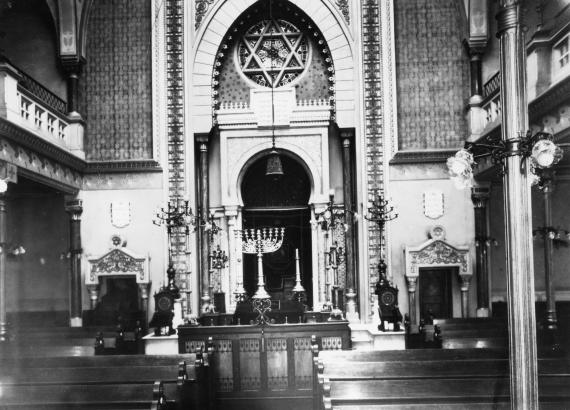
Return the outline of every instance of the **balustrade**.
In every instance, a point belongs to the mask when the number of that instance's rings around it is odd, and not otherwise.
[[[0,63],[0,118],[19,126],[35,136],[51,143],[79,157],[84,159],[83,142],[83,136],[84,126],[81,120],[69,118],[66,114],[66,102],[26,74],[4,59]]]

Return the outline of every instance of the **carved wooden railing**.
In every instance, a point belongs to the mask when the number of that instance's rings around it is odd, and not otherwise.
[[[212,357],[216,360],[212,366],[216,390],[215,395],[219,407],[223,408],[234,401],[254,400],[258,403],[266,403],[269,409],[272,401],[279,397],[289,400],[292,408],[305,408],[312,405],[315,379],[313,367],[315,345],[321,350],[341,350],[350,348],[350,330],[346,321],[310,324],[290,324],[258,326],[254,325],[232,326],[178,326],[179,353],[190,353],[204,348],[207,339],[211,336],[214,344]]]

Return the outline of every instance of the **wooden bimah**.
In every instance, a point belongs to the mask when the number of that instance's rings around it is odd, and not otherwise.
[[[304,323],[225,326],[196,326],[184,325],[178,327],[179,345],[179,354],[198,352],[205,348],[209,337],[213,339],[213,363],[212,367],[217,408],[246,409],[311,409],[313,397],[313,343],[317,343],[320,350],[344,350],[350,348],[350,331],[347,321],[332,321],[320,323]]]

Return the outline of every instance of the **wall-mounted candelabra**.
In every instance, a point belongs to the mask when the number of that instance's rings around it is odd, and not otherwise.
[[[270,309],[271,304],[270,297],[265,288],[265,280],[263,272],[263,266],[262,259],[264,253],[272,253],[281,248],[285,234],[285,228],[271,227],[273,228],[265,228],[247,229],[240,231],[241,235],[242,252],[248,254],[256,254],[258,262],[258,272],[257,289],[252,299],[252,303],[253,309],[258,313],[257,324],[262,324],[266,323],[268,319],[266,314]]]

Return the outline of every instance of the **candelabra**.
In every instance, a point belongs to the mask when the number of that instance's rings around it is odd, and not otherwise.
[[[321,212],[316,214],[317,220],[325,233],[325,248],[324,252],[325,260],[325,300],[322,307],[322,311],[331,312],[331,317],[338,317],[339,288],[338,281],[338,265],[344,261],[342,247],[338,247],[337,241],[333,243],[333,230],[342,223],[339,217],[343,213],[334,211],[334,190],[331,189],[329,193],[329,201],[325,209]],[[332,295],[336,285],[336,296]],[[335,304],[331,299],[336,299],[336,309]],[[339,249],[342,255],[339,259]],[[342,311],[340,315],[342,318]]]
[[[298,249],[295,250],[296,272],[296,281],[295,285],[292,290],[294,299],[301,303],[302,303],[305,297],[305,289],[302,284],[301,281],[300,267],[299,260],[299,253]]]
[[[336,241],[330,247],[328,252],[325,252],[325,268],[327,272],[327,280],[326,284],[327,288],[327,294],[330,290],[332,301],[332,308],[329,320],[343,320],[342,311],[339,306],[341,292],[340,291],[338,272],[338,267],[344,260],[345,255],[342,247],[339,247]]]
[[[190,232],[195,230],[198,223],[198,218],[194,215],[187,199],[183,199],[178,196],[173,200],[169,201],[165,206],[162,206],[157,209],[153,220],[153,224],[166,227],[168,242],[168,258],[167,279],[168,283],[166,287],[176,299],[180,297],[180,292],[175,282],[175,277],[176,271],[174,267],[173,250],[175,237],[181,234],[185,234],[185,239],[186,249],[188,249],[189,238]],[[186,301],[189,310],[190,304],[190,300]],[[189,291],[187,291],[189,300]]]
[[[210,252],[208,256],[208,281],[209,285],[208,289],[210,294],[203,296],[202,313],[214,313],[216,309],[213,296],[213,289],[214,285],[212,280],[215,268],[219,270],[223,268],[228,259],[224,251],[221,251],[218,244],[217,250],[213,250],[213,245],[214,239],[222,229],[215,223],[214,213],[210,211],[207,221],[204,222],[204,228],[207,233],[208,245]]]
[[[263,267],[262,258],[264,253],[272,253],[278,250],[282,245],[285,233],[285,228],[268,228],[246,229],[241,232],[242,252],[248,254],[256,254],[258,262],[258,273],[257,290],[252,298],[252,303],[253,309],[258,313],[257,324],[265,324],[268,320],[266,314],[270,309],[271,304],[270,297],[265,288],[265,282],[263,272]]]
[[[368,208],[369,215],[365,215],[365,219],[366,219],[377,224],[378,226],[380,237],[379,239],[378,252],[380,256],[380,260],[378,266],[379,276],[379,280],[386,279],[387,266],[383,257],[383,244],[384,228],[386,223],[397,218],[398,214],[394,212],[394,207],[389,204],[389,201],[384,199],[381,192],[378,190],[375,195],[374,199],[371,201],[372,206]]]

